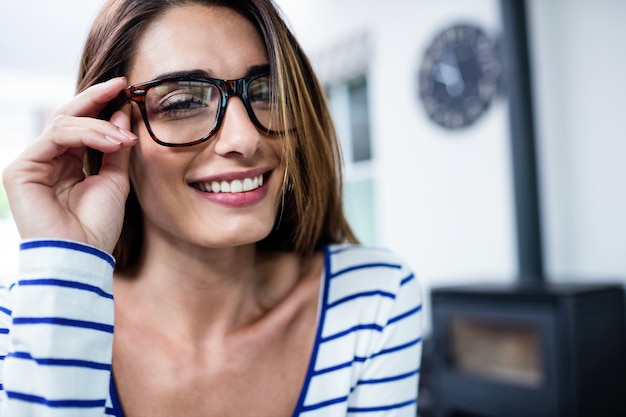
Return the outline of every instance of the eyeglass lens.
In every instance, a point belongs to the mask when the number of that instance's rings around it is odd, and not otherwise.
[[[185,81],[169,81],[150,88],[146,93],[145,102],[146,115],[153,134],[162,142],[170,144],[183,144],[193,142],[215,132],[217,126],[223,100],[220,89],[217,85],[207,81],[183,80]],[[253,122],[266,130],[271,130],[272,123],[271,100],[271,81],[269,75],[256,78],[248,82],[246,106]]]

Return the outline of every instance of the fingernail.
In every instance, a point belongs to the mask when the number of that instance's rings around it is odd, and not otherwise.
[[[121,128],[119,128],[119,131],[127,138],[131,140],[137,140],[138,138],[135,134],[125,129]]]
[[[105,138],[109,141],[117,145],[121,145],[123,143],[119,139],[113,138],[107,135],[105,135]]]

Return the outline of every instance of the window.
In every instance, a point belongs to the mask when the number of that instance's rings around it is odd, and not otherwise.
[[[358,238],[365,244],[374,245],[377,239],[376,230],[375,185],[373,171],[373,160],[370,130],[370,120],[367,81],[366,75],[360,75],[334,85],[327,88],[330,106],[334,119],[342,149],[345,167],[344,174],[344,204],[347,218]]]

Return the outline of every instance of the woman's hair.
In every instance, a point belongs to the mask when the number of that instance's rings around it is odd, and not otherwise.
[[[257,245],[265,250],[286,250],[308,255],[326,243],[357,242],[343,214],[340,149],[323,90],[312,69],[311,64],[280,15],[272,0],[109,0],[96,18],[84,49],[77,85],[78,93],[92,85],[127,74],[135,54],[135,48],[148,25],[172,7],[196,4],[227,7],[237,12],[252,22],[259,32],[266,46],[272,75],[278,92],[279,111],[286,128],[282,140],[287,175],[273,231]],[[118,271],[130,267],[138,260],[143,240],[142,211],[132,187],[126,203],[125,218],[120,238],[114,252]],[[96,174],[101,166],[102,154],[88,149],[85,168],[89,174]],[[102,113],[100,117],[107,118],[111,115]]]

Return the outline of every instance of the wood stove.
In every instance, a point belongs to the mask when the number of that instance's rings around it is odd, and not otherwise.
[[[480,417],[589,417],[626,415],[626,322],[623,287],[616,285],[597,285],[520,283],[508,285],[471,286],[433,289],[432,294],[433,336],[433,402],[437,417],[473,416]]]

